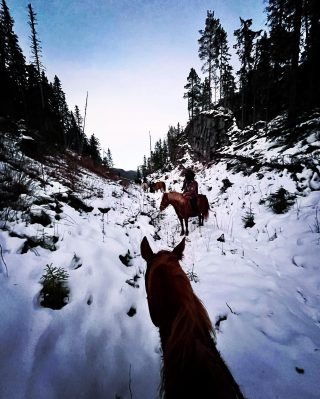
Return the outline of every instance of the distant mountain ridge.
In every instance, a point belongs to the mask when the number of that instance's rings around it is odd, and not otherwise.
[[[135,180],[136,176],[137,176],[137,172],[132,170],[128,170],[128,171],[121,168],[111,168],[111,170],[114,174],[119,176],[119,178],[126,178],[130,180]]]

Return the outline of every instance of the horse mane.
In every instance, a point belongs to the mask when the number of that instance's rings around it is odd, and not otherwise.
[[[185,243],[185,239],[171,251],[163,250],[154,254],[145,237],[141,244],[141,255],[147,262],[147,269],[145,279],[149,310],[152,321],[159,329],[163,354],[163,364],[160,391],[161,397],[167,399],[215,398],[220,399],[244,399],[239,387],[220,355],[215,345],[214,330],[206,309],[200,300],[194,293],[189,279],[181,267],[179,262],[182,258]]]
[[[160,333],[163,352],[163,366],[160,392],[169,398],[180,398],[177,389],[181,390],[184,385],[188,392],[188,384],[185,380],[186,376],[193,378],[194,373],[200,373],[203,367],[207,368],[209,362],[213,362],[211,352],[207,348],[214,348],[214,330],[205,307],[193,291],[189,279],[179,264],[179,260],[174,253],[167,251],[159,251],[152,261],[153,276],[148,277],[154,282],[150,288],[150,301],[160,302],[164,307],[160,320],[157,312],[152,312],[152,321],[160,327]],[[165,324],[170,324],[170,332],[166,331]],[[201,368],[196,372],[195,367]],[[199,350],[195,351],[195,344]],[[159,291],[155,291],[157,285]],[[152,294],[156,296],[151,298]]]
[[[214,347],[214,331],[210,320],[206,310],[201,302],[195,295],[190,287],[190,283],[187,277],[181,269],[179,270],[175,268],[175,272],[171,278],[175,280],[176,290],[183,305],[177,315],[171,327],[171,333],[166,344],[166,349],[163,356],[164,366],[164,371],[162,375],[162,383],[161,387],[163,392],[165,387],[168,392],[175,392],[176,388],[186,386],[186,393],[189,389],[186,379],[193,378],[200,370],[195,371],[204,360],[208,364],[208,357],[205,350],[200,357],[195,349],[195,345],[202,347],[202,342],[207,342],[206,346]],[[174,393],[172,397],[177,396]]]

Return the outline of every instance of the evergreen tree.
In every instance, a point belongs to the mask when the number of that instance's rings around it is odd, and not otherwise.
[[[111,152],[110,148],[108,148],[107,151],[107,157],[109,168],[113,168],[114,166],[113,158]]]
[[[79,149],[80,136],[80,132],[73,112],[72,111],[67,114],[67,128],[65,138],[66,136],[66,147],[75,151],[78,151]]]
[[[272,72],[271,49],[271,45],[270,40],[265,31],[262,36],[258,40],[256,46],[256,51],[255,70],[253,76],[253,87],[254,97],[257,103],[257,110],[262,119],[268,120],[268,111],[270,108],[270,101],[272,82]]]
[[[220,100],[223,96],[225,91],[227,93],[231,90],[231,86],[227,87],[227,81],[230,86],[232,73],[232,68],[229,63],[230,57],[226,31],[224,30],[220,23],[219,23],[217,27],[216,35],[217,49],[217,59],[219,66],[219,78],[220,96]]]
[[[288,109],[292,93],[295,101],[296,81],[296,77],[293,80],[293,74],[296,76],[297,68],[297,58],[299,58],[299,49],[294,48],[294,40],[300,42],[300,33],[294,33],[293,22],[294,11],[293,7],[296,0],[269,0],[266,8],[267,14],[267,19],[270,32],[271,59],[273,70],[273,88],[278,97],[272,100],[273,108],[270,113],[276,114],[279,109]],[[295,66],[293,69],[292,59],[294,53],[295,55]],[[292,82],[294,86],[291,88]]]
[[[261,31],[254,31],[250,28],[252,24],[252,19],[245,20],[240,17],[240,21],[241,27],[233,32],[237,39],[237,42],[234,46],[239,57],[241,67],[237,74],[238,74],[239,78],[241,95],[241,125],[243,128],[248,117],[247,112],[248,104],[247,104],[249,96],[249,87],[251,83],[250,78],[254,63],[253,51],[254,45],[254,41],[261,33]]]
[[[142,172],[143,179],[145,179],[148,174],[147,161],[147,159],[145,155],[143,159],[143,164],[141,168]]]
[[[169,126],[169,129],[167,133],[166,148],[167,146],[167,154],[168,154],[166,159],[169,159],[174,164],[176,161],[178,157],[179,147],[180,142],[183,135],[183,131],[181,128],[179,123],[178,122],[177,127],[171,126]]]
[[[214,12],[207,10],[207,17],[205,23],[205,29],[199,31],[201,36],[198,41],[199,45],[199,56],[200,60],[204,61],[202,68],[203,73],[208,73],[209,100],[209,108],[211,108],[212,90],[211,92],[212,83],[216,74],[217,69],[219,66],[219,45],[217,35],[218,29],[220,24],[218,19],[214,18]]]
[[[172,126],[170,126],[168,131],[167,134],[168,152],[169,158],[174,164],[175,158],[176,148],[177,144],[176,139],[176,132],[174,127]]]
[[[278,93],[283,93],[281,98],[282,102],[282,107],[288,109],[288,124],[294,127],[299,109],[304,109],[312,104],[315,105],[319,104],[320,82],[319,74],[320,60],[320,6],[318,1],[308,0],[269,0],[266,10],[268,14],[268,23],[270,30],[270,35],[274,80],[274,85]],[[304,51],[302,51],[302,44],[304,44]]]
[[[40,78],[42,72],[44,68],[42,63],[41,60],[42,49],[40,40],[38,38],[38,34],[36,28],[37,22],[36,15],[37,15],[34,11],[31,4],[28,4],[29,21],[28,23],[31,29],[31,34],[30,38],[31,42],[31,48],[33,63],[35,66],[39,76]]]
[[[233,69],[230,64],[230,60],[231,56],[229,50],[227,39],[227,34],[219,23],[217,30],[218,56],[219,68],[219,78],[220,96],[220,100],[222,100],[224,106],[226,107],[231,105],[231,100],[234,95],[236,90],[235,79],[233,75]]]
[[[305,30],[306,42],[305,60],[306,68],[306,76],[308,77],[306,94],[307,100],[307,105],[311,107],[318,106],[320,105],[320,33],[320,2],[317,0],[305,0],[304,5]]]
[[[298,73],[300,53],[300,41],[302,25],[302,0],[291,0],[291,7],[293,15],[292,18],[292,34],[291,63],[289,85],[290,88],[289,93],[288,121],[290,126],[294,126],[296,123],[298,103],[297,95],[298,85]]]
[[[113,158],[111,152],[109,148],[108,147],[107,152],[103,151],[104,154],[102,162],[104,166],[106,166],[108,168],[113,168],[114,166]]]
[[[233,73],[233,69],[231,65],[227,63],[224,67],[222,71],[220,84],[221,90],[221,97],[223,102],[223,106],[226,107],[230,107],[231,105],[232,100],[235,95],[236,88],[235,79]]]
[[[188,108],[189,118],[192,120],[200,111],[199,104],[201,89],[201,81],[194,68],[191,68],[190,72],[188,76],[187,81],[188,82],[184,87],[187,91],[184,95],[183,97],[188,99]]]
[[[5,0],[1,0],[0,17],[0,82],[1,86],[0,95],[0,114],[7,116],[11,116],[17,119],[25,116],[26,112],[25,90],[26,80],[26,71],[25,58],[18,43],[18,39],[13,30],[14,21],[10,14],[10,12]]]
[[[136,183],[141,181],[142,177],[141,171],[139,166],[137,169],[136,176]]]
[[[288,0],[269,0],[266,8],[267,14],[267,21],[270,33],[271,57],[274,69],[274,77],[275,83],[279,83],[282,80],[288,66],[290,58],[290,45],[289,45],[292,36],[288,28],[286,17],[288,13]]]
[[[99,140],[94,136],[96,135],[92,134],[89,140],[88,147],[89,145],[88,151],[89,149],[88,154],[95,163],[99,163],[101,162],[100,151],[100,145]]]
[[[83,119],[80,112],[79,108],[76,104],[75,106],[74,113],[75,120],[78,127],[79,131],[82,131],[83,129]]]
[[[83,131],[83,119],[80,112],[79,108],[76,104],[75,106],[74,113],[74,117],[77,128],[76,145],[76,151],[81,155],[84,150],[84,148],[87,143],[86,142],[86,137]]]
[[[63,92],[61,82],[59,78],[55,75],[54,77],[54,81],[52,85],[53,98],[53,102],[52,107],[54,108],[55,112],[58,116],[60,122],[63,127],[65,133],[68,127],[68,107],[66,101],[65,93]]]
[[[40,57],[41,59],[42,50],[40,41],[38,38],[38,34],[36,30],[37,21],[36,14],[33,9],[31,4],[28,4],[29,21],[28,23],[31,29],[31,34],[30,38],[31,42],[31,49],[33,64],[35,67],[38,74],[39,84],[41,99],[42,108],[45,109],[45,103],[42,82],[41,84],[41,79],[43,68],[44,70]]]
[[[45,128],[43,132],[45,136],[45,142],[54,145],[59,145],[59,146],[64,144],[64,127],[60,117],[59,111],[55,105],[56,100],[55,95],[53,90],[53,86],[48,80],[43,70],[41,76],[41,87],[43,88],[43,92],[45,100],[45,108],[42,112],[44,116],[45,124]]]
[[[163,141],[162,152],[162,165],[165,166],[166,166],[168,159],[169,155],[168,146],[166,140]]]
[[[28,108],[27,123],[31,128],[39,130],[42,126],[42,122],[43,112],[41,101],[41,97],[39,94],[39,80],[38,73],[35,68],[33,64],[31,64],[26,66],[27,72],[27,82],[26,95]]]
[[[239,57],[240,62],[241,66],[238,73],[241,87],[245,87],[248,83],[249,75],[253,68],[254,59],[253,55],[254,39],[262,32],[256,32],[251,29],[250,28],[252,24],[252,19],[245,20],[240,17],[241,27],[233,32],[237,39],[237,42],[234,46]]]
[[[210,110],[211,106],[211,90],[210,86],[209,79],[206,77],[201,85],[200,90],[201,90],[200,95],[199,106],[200,104],[201,111],[206,111]]]

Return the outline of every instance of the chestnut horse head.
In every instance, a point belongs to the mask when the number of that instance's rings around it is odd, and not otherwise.
[[[145,276],[145,284],[150,315],[153,324],[159,328],[163,357],[163,368],[161,389],[167,399],[213,398],[220,399],[244,399],[239,388],[221,357],[215,346],[213,328],[206,310],[201,302],[194,293],[189,280],[179,263],[183,256],[185,245],[185,237],[172,251],[162,250],[157,253],[153,253],[146,236],[141,243],[141,254],[147,263],[147,268]]]
[[[162,199],[160,205],[160,211],[162,211],[170,205],[169,199],[169,195],[168,194],[170,193],[164,193],[162,197]]]
[[[188,234],[188,221],[189,217],[193,217],[198,216],[199,226],[203,226],[203,222],[208,219],[210,206],[207,197],[204,195],[199,194],[196,199],[198,213],[194,213],[191,205],[189,200],[180,193],[176,192],[169,192],[163,194],[162,199],[160,205],[160,211],[162,211],[170,205],[172,205],[175,210],[181,225],[181,235]]]

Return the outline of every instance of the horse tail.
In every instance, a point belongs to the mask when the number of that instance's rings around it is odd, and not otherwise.
[[[209,213],[210,207],[207,196],[205,195],[203,195],[203,212],[204,220],[206,220],[207,221],[209,217]]]

